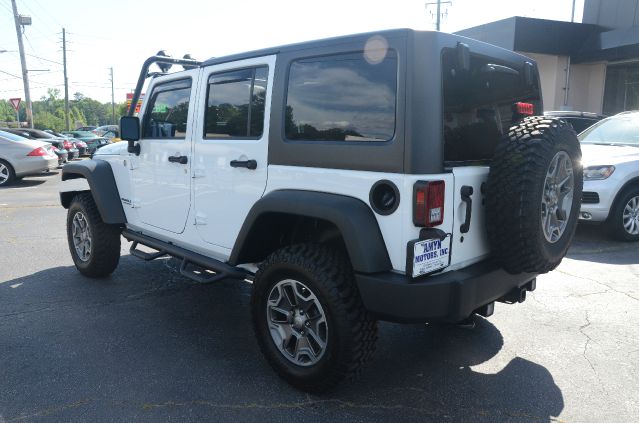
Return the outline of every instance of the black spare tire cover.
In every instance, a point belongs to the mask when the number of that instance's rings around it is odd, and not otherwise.
[[[498,144],[491,165],[487,185],[486,196],[487,230],[493,256],[505,270],[511,273],[531,272],[536,273],[545,273],[557,267],[567,252],[577,224],[583,183],[580,145],[573,128],[562,120],[536,116],[527,118],[510,128],[509,133]]]

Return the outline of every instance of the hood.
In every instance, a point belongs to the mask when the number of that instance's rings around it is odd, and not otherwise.
[[[584,167],[596,165],[615,165],[621,163],[635,161],[639,160],[639,147],[609,145],[581,144],[582,158],[582,163]]]
[[[96,151],[95,155],[119,155],[126,152],[128,144],[126,143],[120,142],[118,143],[108,144],[100,148]]]

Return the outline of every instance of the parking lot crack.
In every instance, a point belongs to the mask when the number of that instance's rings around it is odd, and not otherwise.
[[[555,270],[555,271],[566,275],[580,279],[589,281],[605,287],[609,290],[623,295],[635,301],[639,301],[639,298],[636,297],[626,292],[617,289],[603,282],[590,278],[563,271],[558,269]]]
[[[592,338],[587,334],[585,330],[593,324],[590,320],[588,311],[585,311],[585,317],[586,323],[579,327],[579,331],[586,339],[583,349],[582,355],[589,365],[599,383],[599,385],[604,392],[606,396],[609,396],[608,392],[605,387],[601,379],[599,374],[588,356],[588,348],[591,342],[594,342]]]

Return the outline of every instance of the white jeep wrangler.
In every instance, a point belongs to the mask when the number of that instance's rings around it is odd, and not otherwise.
[[[61,178],[70,185],[61,192],[61,204],[68,209],[67,229],[70,252],[79,271],[88,277],[105,277],[117,269],[121,236],[132,242],[130,254],[148,260],[170,255],[182,260],[181,273],[204,284],[225,278],[254,281],[251,305],[255,333],[265,357],[281,377],[302,390],[320,392],[355,374],[372,355],[377,335],[377,319],[400,322],[461,321],[475,314],[491,316],[495,302],[520,303],[535,286],[535,277],[556,267],[565,255],[575,230],[582,187],[581,152],[573,129],[563,121],[530,115],[543,112],[536,64],[524,56],[473,40],[443,33],[394,30],[304,43],[198,62],[161,56],[150,57],[143,66],[129,115],[121,119],[121,142],[101,148],[91,160],[65,165]],[[138,119],[132,113],[148,76],[147,94]],[[185,71],[167,73],[171,63],[184,65]],[[152,63],[157,63],[163,72],[146,75]],[[85,188],[70,184],[78,178],[86,179]],[[157,253],[138,250],[138,244],[153,248]]]

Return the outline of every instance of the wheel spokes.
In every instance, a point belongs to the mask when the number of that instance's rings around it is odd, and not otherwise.
[[[304,366],[309,366],[317,363],[323,355],[327,345],[328,327],[322,306],[318,299],[306,285],[298,281],[288,279],[279,282],[272,287],[267,300],[267,314],[271,336],[276,346],[287,359],[297,365]]]

